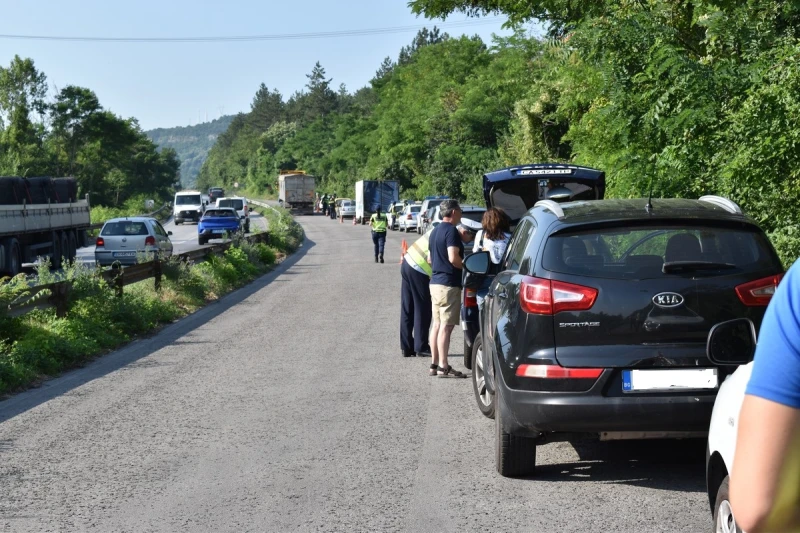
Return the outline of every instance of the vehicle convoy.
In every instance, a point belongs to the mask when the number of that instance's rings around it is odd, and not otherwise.
[[[720,386],[713,409],[709,429],[706,462],[706,478],[707,492],[714,521],[714,531],[736,533],[741,533],[741,529],[737,529],[736,522],[729,500],[729,475],[732,469],[737,440],[739,415],[753,367],[752,361],[755,351],[756,337],[754,324],[749,319],[734,319],[714,326],[711,330],[707,345],[707,357],[717,365],[739,366]]]
[[[481,367],[491,405],[478,398],[482,413],[495,416],[496,467],[501,476],[533,475],[538,444],[592,435],[603,440],[705,437],[718,387],[732,371],[731,366],[717,365],[706,355],[706,342],[712,325],[736,318],[748,318],[758,327],[784,268],[764,232],[729,199],[707,195],[698,200],[678,199],[585,200],[562,203],[541,199],[528,211],[526,203],[541,195],[536,191],[528,197],[520,188],[519,210],[508,212],[518,223],[503,260],[487,294],[481,314],[481,328],[473,349],[473,368]],[[485,275],[489,270],[488,252],[478,252],[465,259],[466,271]],[[597,198],[600,187],[588,183],[580,194]],[[497,193],[496,186],[487,193],[491,205],[499,204]]]
[[[225,198],[220,198],[216,200],[215,207],[219,208],[224,207],[234,208],[239,216],[244,232],[249,233],[250,231],[250,214],[249,205],[247,199],[243,197],[229,197]]]
[[[173,206],[173,216],[176,226],[186,222],[199,222],[209,202],[209,197],[198,191],[193,191],[180,191],[175,194]]]
[[[356,199],[356,222],[363,225],[368,222],[372,214],[376,212],[376,208],[380,206],[382,212],[386,213],[391,203],[398,202],[399,196],[399,182],[392,180],[387,181],[367,180],[362,180],[355,183]]]
[[[483,175],[483,187],[485,207],[462,205],[462,217],[480,222],[487,208],[495,207],[503,209],[512,219],[511,224],[512,231],[522,215],[538,201],[552,198],[561,191],[559,201],[573,199],[574,190],[574,199],[603,199],[605,191],[605,172],[596,169],[571,165],[544,163],[537,163],[504,168]],[[480,396],[487,401],[491,399],[485,389],[482,368],[473,368],[472,363],[473,344],[479,332],[480,326],[477,297],[477,289],[466,287],[462,293],[461,324],[464,336],[464,363],[467,368],[474,370],[473,377],[481,391]],[[432,215],[427,218],[425,231],[441,222],[441,217],[437,203]],[[492,409],[487,404],[483,409]],[[569,195],[562,194],[566,191]]]
[[[173,247],[169,237],[172,233],[165,230],[161,224],[155,219],[150,217],[127,217],[111,219],[105,222],[95,242],[95,262],[103,267],[117,263],[124,265],[134,265],[141,259],[149,262],[155,257],[166,259],[172,255]]]
[[[241,230],[241,220],[235,209],[228,207],[215,207],[207,209],[198,224],[198,244],[201,245],[207,244],[210,239],[223,239]]]
[[[32,263],[39,257],[49,257],[54,268],[61,268],[62,258],[73,261],[78,248],[85,246],[87,242],[86,231],[91,224],[89,198],[77,199],[77,183],[74,178],[60,178],[38,177],[31,178],[11,177],[0,177],[0,275],[14,276],[19,273],[24,263]]]
[[[307,174],[301,170],[291,170],[289,171],[281,171],[279,178],[279,203],[285,208],[290,210],[295,214],[313,214],[314,210],[315,188],[315,177]]]

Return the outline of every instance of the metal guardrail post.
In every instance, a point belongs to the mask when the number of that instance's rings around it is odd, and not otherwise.
[[[161,262],[158,258],[153,261],[153,271],[155,279],[154,286],[156,291],[160,291],[161,287],[162,271]]]
[[[120,298],[123,296],[124,278],[124,269],[118,264],[116,263],[112,265],[112,271],[114,274],[114,278],[113,276],[116,297]]]
[[[52,286],[49,301],[56,309],[56,316],[62,318],[66,316],[68,304],[68,296],[71,286],[70,282],[58,282]]]

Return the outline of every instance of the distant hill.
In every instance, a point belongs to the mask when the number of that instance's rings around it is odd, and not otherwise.
[[[158,128],[144,133],[160,147],[170,147],[175,149],[181,160],[181,184],[186,187],[194,185],[202,165],[205,160],[210,149],[216,141],[217,137],[227,129],[234,117],[233,115],[227,115],[209,122],[191,126],[168,128]]]

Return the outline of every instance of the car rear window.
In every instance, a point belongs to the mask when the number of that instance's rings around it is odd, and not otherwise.
[[[416,213],[420,212],[421,208],[421,206],[411,206],[410,209],[411,212]]]
[[[149,235],[148,229],[145,222],[127,221],[108,222],[103,228],[101,234],[105,236],[126,236]]]
[[[485,211],[466,211],[462,213],[462,218],[471,220],[476,222],[481,223]]]
[[[710,276],[780,268],[780,264],[763,233],[755,228],[746,229],[695,225],[689,226],[606,227],[581,231],[560,232],[548,238],[544,250],[543,267],[550,271],[589,277],[623,279],[650,279],[681,272],[674,267],[684,266],[694,275]]]
[[[243,200],[238,200],[233,199],[229,200],[218,200],[218,207],[228,207],[236,209],[237,211],[243,209]]]
[[[235,212],[227,209],[210,209],[205,212],[204,218],[217,218],[232,217],[236,217],[237,215]]]

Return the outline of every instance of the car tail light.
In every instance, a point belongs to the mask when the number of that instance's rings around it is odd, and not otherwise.
[[[96,242],[96,247],[104,247],[104,239],[101,237],[97,237]]]
[[[473,308],[478,306],[477,297],[477,289],[465,289],[464,307],[469,308]]]
[[[748,306],[764,306],[768,305],[776,289],[784,274],[778,274],[736,286],[735,290],[742,303]]]
[[[155,238],[152,236],[148,236],[145,240],[145,245],[148,246],[155,246],[156,242],[155,243]]]
[[[525,377],[547,379],[597,379],[603,372],[603,368],[567,368],[556,365],[535,365],[523,364],[517,368],[515,374],[519,377]]]
[[[407,220],[411,220],[412,219],[412,215],[410,214],[407,215]]]
[[[579,311],[591,309],[596,300],[598,293],[597,289],[569,283],[525,276],[522,281],[520,288],[520,304],[524,311],[534,314],[552,315],[562,311]]]

